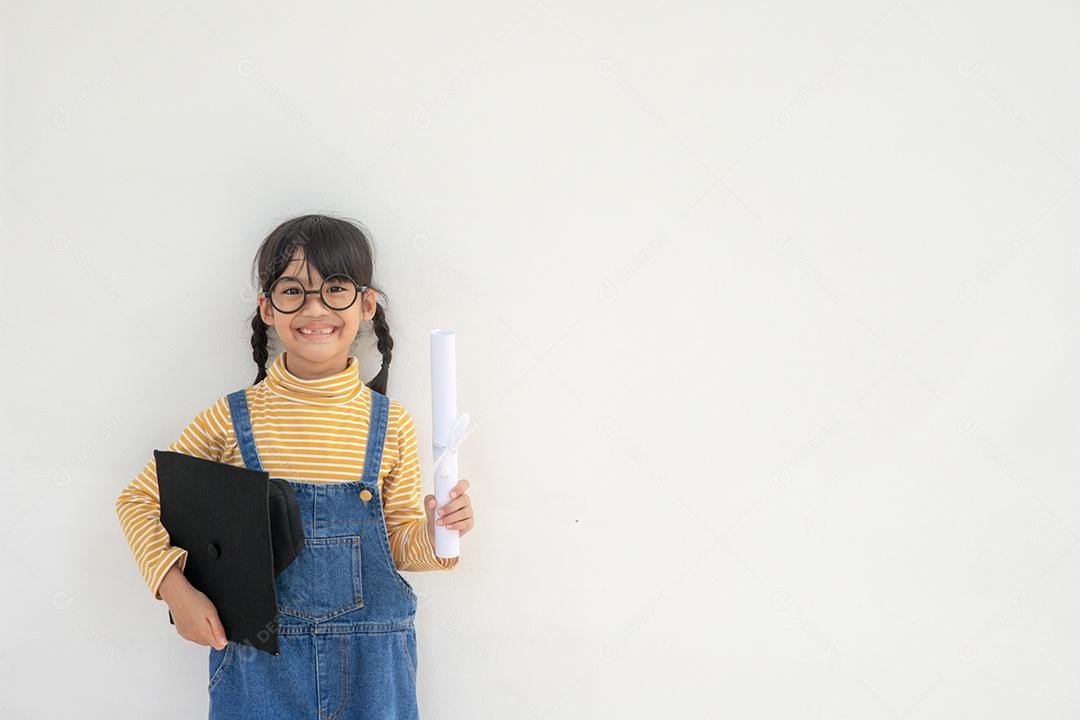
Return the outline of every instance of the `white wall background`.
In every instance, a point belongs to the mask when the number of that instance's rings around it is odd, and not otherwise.
[[[461,453],[478,517],[455,572],[410,575],[425,599],[418,618],[420,707],[425,718],[1078,718],[1080,539],[1078,202],[1080,198],[1080,9],[1069,3],[663,3],[228,3],[185,0],[148,3],[4,3],[1,271],[3,434],[0,516],[0,715],[6,718],[204,717],[207,649],[181,640],[141,580],[113,510],[118,491],[205,406],[255,379],[248,346],[249,268],[258,242],[284,218],[320,209],[360,219],[373,231],[396,344],[390,392],[415,414],[429,463],[427,331],[441,326],[458,331],[462,409],[485,423]],[[358,342],[365,380],[379,367],[374,351]]]

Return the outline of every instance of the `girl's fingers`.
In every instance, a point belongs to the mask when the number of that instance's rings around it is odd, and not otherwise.
[[[463,519],[464,517],[463,515],[459,515],[459,513],[451,513],[451,514],[441,517],[436,520],[436,524],[445,526],[450,523]]]
[[[469,486],[469,482],[465,479],[461,479],[451,490],[449,494],[451,498],[455,498],[462,494],[467,490]]]
[[[468,487],[468,480],[462,479],[450,494],[453,499],[437,510],[435,523],[448,529],[454,529],[454,525],[469,519],[471,515],[470,507],[471,499],[463,493]]]
[[[471,513],[466,512],[466,508],[462,508],[436,520],[436,524],[447,526],[459,522],[469,519],[471,517]]]
[[[469,497],[465,495],[463,495],[455,499],[449,501],[441,508],[439,510],[437,514],[441,516],[469,506],[471,501]]]
[[[467,518],[449,524],[445,529],[454,530],[465,531],[471,528],[473,523],[473,518]]]

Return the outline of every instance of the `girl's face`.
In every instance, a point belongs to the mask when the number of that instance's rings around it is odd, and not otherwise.
[[[347,366],[350,348],[358,333],[360,324],[373,317],[376,304],[375,290],[367,289],[350,308],[341,311],[328,308],[317,293],[309,295],[300,310],[288,314],[277,312],[264,294],[258,296],[260,314],[264,322],[274,327],[286,350],[286,364],[288,372],[301,379],[318,379],[342,372]],[[299,249],[281,275],[298,277],[307,289],[318,290],[324,279],[315,268],[304,262],[303,249]],[[330,334],[309,334],[320,330],[330,330]]]

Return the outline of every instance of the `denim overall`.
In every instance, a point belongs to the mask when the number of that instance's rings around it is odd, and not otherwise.
[[[418,599],[409,583],[397,571],[392,558],[377,482],[387,425],[389,401],[386,395],[371,390],[372,408],[362,479],[354,481],[321,484],[290,481],[299,502],[306,544],[298,556],[276,579],[280,652],[278,656],[230,640],[224,650],[209,649],[209,719],[266,718],[328,720],[335,718],[378,719],[418,718],[415,679],[417,656],[414,622]],[[244,390],[228,395],[236,435],[246,467],[262,471],[253,434]]]

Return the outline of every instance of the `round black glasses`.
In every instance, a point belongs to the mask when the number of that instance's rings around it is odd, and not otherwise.
[[[290,276],[279,277],[264,294],[269,300],[274,309],[285,314],[295,313],[301,309],[309,294],[319,294],[325,306],[333,310],[345,310],[353,305],[359,294],[367,290],[369,286],[358,286],[349,275],[335,274],[325,279],[318,290],[307,290],[298,278]]]

